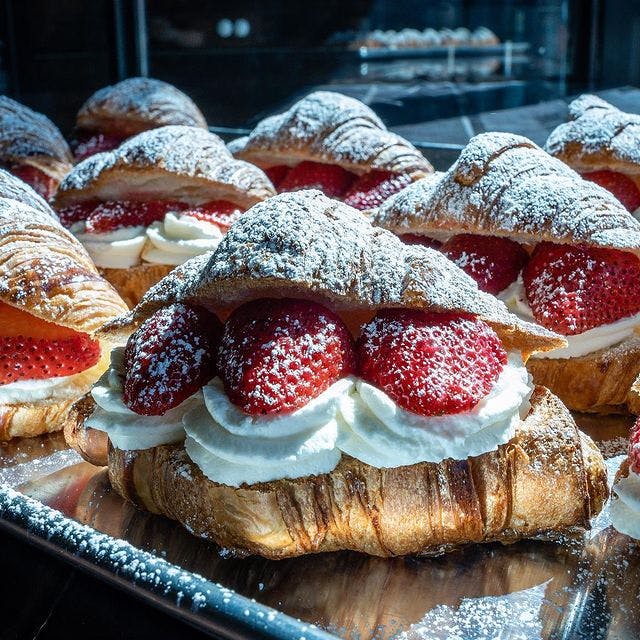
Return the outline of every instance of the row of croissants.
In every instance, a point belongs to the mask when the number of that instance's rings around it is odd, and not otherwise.
[[[605,465],[598,447],[576,425],[572,412],[625,416],[640,413],[640,221],[640,116],[624,113],[595,96],[584,95],[569,105],[570,120],[553,131],[544,150],[523,136],[494,132],[473,137],[447,172],[436,172],[416,147],[388,129],[371,109],[351,97],[319,90],[285,111],[262,120],[248,135],[224,145],[189,98],[162,81],[134,78],[96,92],[79,111],[72,152],[51,121],[4,96],[0,102],[0,215],[0,439],[63,431],[68,444],[93,464],[107,466],[113,489],[137,507],[175,519],[193,533],[242,554],[259,554],[272,559],[347,549],[380,556],[439,554],[467,544],[557,535],[586,529],[610,496]],[[611,512],[614,527],[640,539],[640,427],[633,427],[627,459],[616,476]]]

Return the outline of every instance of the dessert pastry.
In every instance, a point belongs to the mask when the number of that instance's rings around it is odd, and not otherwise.
[[[31,186],[39,195],[48,200],[54,195],[59,183],[72,167],[73,159],[66,141],[56,126],[45,116],[5,96],[0,96],[0,167],[7,170]]]
[[[414,146],[396,134],[389,132],[375,113],[361,102],[338,93],[319,91],[310,94],[295,104],[288,111],[262,120],[249,135],[232,141],[228,146],[235,156],[261,167],[270,178],[280,193],[309,188],[318,188],[332,198],[339,199],[360,210],[373,209],[388,197],[413,181],[433,171],[431,165]]]
[[[582,175],[585,179],[595,182],[615,195],[626,208],[637,217],[640,213],[640,115],[623,112],[596,96],[587,94],[581,96],[569,105],[571,121],[557,127],[550,135],[545,148],[552,155],[560,159]]]
[[[177,265],[194,256],[214,249],[234,219],[248,207],[276,193],[270,181],[260,169],[248,163],[234,159],[218,136],[203,129],[183,126],[168,126],[141,133],[111,152],[97,154],[78,164],[62,183],[54,202],[62,223],[79,238],[103,274],[114,286],[130,306],[134,305],[145,291]]]
[[[73,146],[76,160],[80,161],[98,152],[113,150],[128,138],[144,131],[168,125],[183,125],[207,129],[207,124],[205,118],[193,101],[185,94],[172,85],[152,78],[134,77],[100,89],[89,98],[78,111]]]
[[[616,530],[635,539],[640,541],[640,418],[635,424],[631,432],[627,459],[623,462],[616,476],[612,490],[612,498],[610,512],[612,524]]]
[[[31,436],[62,429],[72,404],[87,392],[107,367],[112,343],[107,337],[96,338],[95,334],[102,324],[126,311],[126,307],[115,291],[99,274],[79,242],[57,222],[54,214],[38,196],[23,184],[24,200],[14,185],[20,181],[0,170],[0,441],[19,436]]]
[[[105,431],[110,441],[107,458],[111,483],[118,493],[141,508],[181,521],[189,531],[229,548],[274,558],[346,549],[382,556],[443,552],[460,545],[494,540],[509,541],[587,526],[608,493],[602,458],[590,439],[579,432],[568,411],[547,389],[532,386],[522,363],[529,353],[562,345],[563,338],[511,315],[500,301],[478,290],[475,282],[436,251],[402,244],[394,235],[374,227],[357,211],[314,190],[279,195],[253,207],[233,226],[212,256],[193,258],[152,289],[132,312],[104,327],[105,335],[135,329],[125,347],[112,352],[112,366],[78,409],[75,432],[90,428]]]
[[[572,410],[607,413],[625,411],[631,399],[630,390],[640,370],[640,259],[640,224],[605,190],[580,178],[575,172],[525,138],[511,134],[487,133],[473,138],[448,173],[418,182],[384,203],[373,216],[373,222],[400,235],[411,234],[410,240],[441,244],[441,250],[478,281],[480,287],[500,297],[515,314],[566,336],[568,347],[532,356],[527,365],[536,382],[554,392]]]

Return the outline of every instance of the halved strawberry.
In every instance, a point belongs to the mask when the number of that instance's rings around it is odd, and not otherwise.
[[[442,246],[442,242],[424,235],[410,234],[403,234],[398,237],[406,244],[412,245],[415,244],[421,245],[432,249],[439,250]]]
[[[631,431],[630,436],[628,449],[629,461],[632,470],[636,473],[640,473],[640,418],[638,418],[634,424]]]
[[[272,183],[277,190],[289,171],[290,167],[286,165],[276,165],[263,170]]]
[[[46,200],[50,200],[55,193],[57,188],[57,181],[33,166],[27,165],[15,165],[10,168],[11,173],[28,184],[41,196]]]
[[[280,184],[279,192],[287,192],[305,189],[319,189],[326,195],[330,197],[339,198],[345,194],[355,179],[355,174],[335,165],[307,161],[303,161],[289,171]]]
[[[357,344],[357,371],[361,377],[384,391],[401,407],[415,414],[430,416],[460,413],[471,409],[489,393],[507,362],[507,355],[497,335],[486,323],[474,317],[451,313],[438,313],[401,309],[392,309],[379,312],[363,329]]]
[[[502,291],[517,279],[518,275],[528,260],[528,253],[517,243],[507,238],[469,234],[461,234],[453,237],[443,244],[441,251],[477,282],[480,289],[495,295]]]
[[[350,187],[344,198],[345,203],[360,210],[364,210],[373,209],[379,206],[392,195],[400,191],[411,182],[411,177],[407,174],[398,174],[386,171],[372,171],[359,177]]]
[[[162,415],[177,406],[207,383],[215,374],[215,354],[222,326],[215,315],[203,309],[176,303],[157,311],[149,318],[130,336],[125,349],[125,374],[123,400],[127,407],[141,415]]]
[[[189,207],[181,213],[209,223],[217,225],[225,233],[242,213],[242,209],[237,205],[229,201],[221,200],[217,201],[213,201],[194,207]]]
[[[305,300],[285,299],[260,299],[244,304],[233,312],[225,324],[218,356],[218,367],[228,398],[245,412],[251,415],[280,414],[294,411],[318,396],[337,380],[353,372],[354,368],[353,338],[340,318],[322,305]]]
[[[85,220],[100,203],[99,201],[95,200],[70,205],[56,210],[61,223],[67,228],[70,228],[74,223]]]
[[[119,146],[127,137],[111,134],[98,133],[80,138],[74,145],[74,156],[77,163],[97,153],[113,150]]]
[[[537,246],[523,272],[524,285],[530,307],[537,322],[550,329],[565,335],[575,335],[601,325],[608,324],[640,312],[640,260],[632,253],[611,249],[563,245],[544,242]]]
[[[640,207],[640,191],[634,181],[624,174],[617,172],[605,170],[583,173],[582,177],[599,185],[611,192],[625,207],[628,211],[633,212]]]
[[[105,233],[121,228],[136,226],[149,226],[154,222],[163,220],[168,211],[182,211],[188,206],[180,202],[160,200],[143,202],[125,201],[110,201],[98,203],[86,218],[86,233]]]

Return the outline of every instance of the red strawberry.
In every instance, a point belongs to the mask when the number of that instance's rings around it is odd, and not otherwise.
[[[144,202],[124,201],[109,201],[100,203],[91,211],[86,219],[86,233],[105,233],[121,228],[141,225],[148,226],[154,222],[163,220],[165,215],[169,211],[182,211],[187,206],[183,203],[170,201],[148,201]]]
[[[426,416],[453,414],[469,410],[489,393],[507,361],[507,355],[498,337],[492,329],[481,320],[459,314],[426,312],[418,310],[391,309],[380,312],[364,327],[356,346],[359,375],[384,391],[401,407],[413,413]]]
[[[640,473],[640,418],[638,418],[632,428],[630,436],[628,452],[631,469],[636,473]]]
[[[526,294],[535,318],[541,325],[565,335],[575,335],[601,325],[611,323],[640,312],[640,260],[633,254],[619,250],[578,246],[559,245],[545,242],[537,245],[523,273]]]
[[[593,182],[608,190],[626,207],[628,211],[632,212],[640,207],[640,191],[634,181],[622,173],[612,171],[603,170],[582,174],[583,178]]]
[[[113,150],[119,146],[127,137],[100,133],[98,133],[80,139],[75,146],[74,151],[75,161],[79,162],[97,153]]]
[[[276,165],[263,170],[276,189],[279,189],[279,186],[289,171],[290,167],[286,165]]]
[[[10,169],[11,173],[29,185],[41,196],[46,200],[50,200],[56,191],[57,187],[57,181],[33,166],[27,165],[15,165]]]
[[[99,201],[93,200],[67,206],[59,209],[57,211],[60,221],[66,228],[70,228],[75,223],[86,219],[90,214],[100,203]]]
[[[196,207],[191,207],[181,213],[209,223],[217,225],[225,233],[242,213],[242,209],[237,205],[231,202],[223,200],[212,201]]]
[[[221,325],[217,317],[203,309],[177,303],[153,313],[130,337],[125,348],[125,373],[123,401],[133,411],[141,415],[162,415],[177,406],[207,383],[215,374],[215,352],[219,340]]]
[[[354,372],[353,338],[340,318],[320,304],[304,300],[284,299],[260,299],[245,304],[234,311],[225,324],[218,356],[218,367],[229,399],[249,415],[278,414],[291,412],[305,405],[339,379]]]
[[[442,242],[424,235],[408,234],[404,234],[399,236],[403,243],[411,245],[416,244],[420,245],[437,250],[439,250],[442,246]]]
[[[373,209],[379,206],[392,195],[400,191],[411,182],[411,177],[407,174],[396,174],[386,171],[371,171],[370,173],[360,176],[352,185],[344,197],[344,202],[349,205],[361,210]]]
[[[326,196],[340,198],[345,194],[353,182],[355,175],[336,165],[304,161],[289,171],[282,181],[279,187],[279,192],[288,192],[303,189],[320,189]]]
[[[506,238],[468,234],[461,234],[453,237],[443,244],[441,251],[477,282],[480,289],[495,295],[502,291],[517,279],[518,275],[528,260],[528,254],[519,244]]]

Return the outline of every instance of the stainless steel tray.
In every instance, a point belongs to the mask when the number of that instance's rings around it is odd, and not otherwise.
[[[478,545],[435,559],[408,558],[382,559],[351,553],[325,554],[275,562],[257,558],[236,558],[212,544],[195,538],[172,521],[136,510],[111,490],[105,470],[83,463],[76,454],[66,449],[60,435],[0,445],[0,527],[24,537],[215,635],[230,638],[327,638],[331,634],[350,640],[516,638],[520,640],[556,638],[611,639],[640,637],[640,548],[610,527],[606,508],[585,537],[560,539],[556,542],[528,541],[509,546]],[[586,430],[599,435],[608,454],[621,453],[629,420],[584,418],[580,420]],[[622,457],[610,458],[610,471],[615,471]]]

